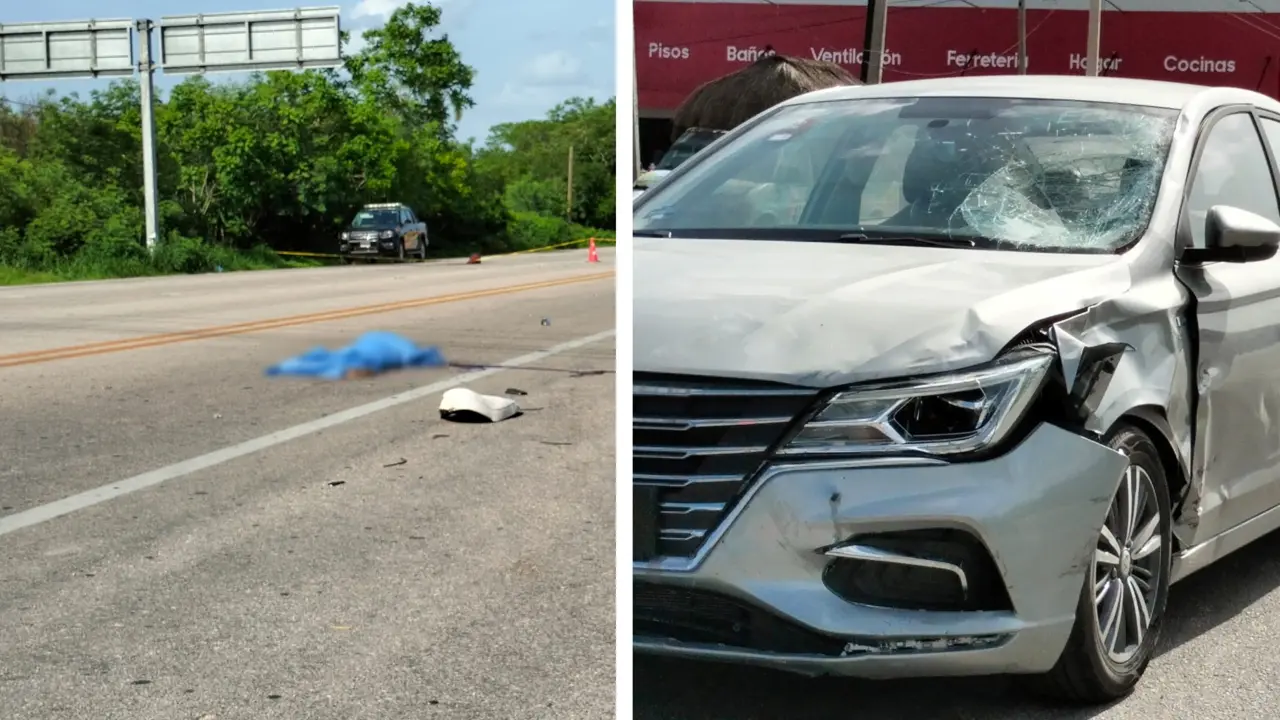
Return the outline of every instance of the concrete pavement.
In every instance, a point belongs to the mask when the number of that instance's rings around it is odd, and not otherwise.
[[[613,715],[614,375],[614,283],[609,278],[554,284],[612,270],[613,253],[602,248],[602,264],[588,265],[584,250],[491,260],[477,267],[452,264],[348,267],[0,289],[0,520],[57,506],[67,498],[169,467],[177,473],[159,484],[0,536],[0,706],[6,719],[341,718],[601,718]],[[452,361],[496,365],[598,334],[598,339],[467,384],[486,394],[521,389],[525,415],[496,425],[451,424],[438,419],[438,394],[396,404],[228,460],[216,453],[325,418],[459,375],[457,370],[418,371],[342,383],[263,377],[267,365],[316,345],[338,346],[375,327],[440,345]],[[82,355],[57,349],[143,337],[161,338],[148,347],[92,346]],[[192,331],[246,323],[266,329],[190,339]],[[376,305],[403,308],[343,317],[344,310]],[[536,283],[544,287],[503,294],[485,292]],[[313,316],[273,326],[276,318]]]

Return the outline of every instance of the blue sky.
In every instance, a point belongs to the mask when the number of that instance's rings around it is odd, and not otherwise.
[[[477,76],[472,93],[477,105],[462,118],[459,135],[483,141],[490,125],[539,117],[564,98],[579,95],[604,100],[614,95],[614,0],[436,0],[432,3],[443,10],[443,27]],[[40,2],[0,1],[0,23],[88,19],[147,18],[157,20],[164,15],[294,8],[298,5],[341,5],[343,28],[351,32],[357,44],[361,31],[381,25],[387,16],[406,0],[354,0],[293,2],[274,0],[46,0]],[[9,81],[0,84],[0,95],[15,100],[29,99],[47,88],[84,95],[109,81]],[[162,92],[183,78],[157,74],[156,81]],[[237,75],[209,75],[212,81]]]

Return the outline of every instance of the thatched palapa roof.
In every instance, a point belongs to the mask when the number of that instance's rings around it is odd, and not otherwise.
[[[742,69],[702,84],[684,100],[674,114],[672,136],[673,141],[689,128],[695,127],[727,131],[782,101],[807,92],[837,86],[860,85],[860,81],[838,64],[770,53]]]

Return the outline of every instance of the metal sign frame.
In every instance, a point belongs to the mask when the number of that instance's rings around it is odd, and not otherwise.
[[[179,74],[329,67],[342,63],[340,7],[327,7],[304,7],[290,10],[171,16],[162,17],[159,22],[159,67],[167,74]]]
[[[134,21],[126,19],[92,20],[82,21],[0,24],[0,80],[70,79],[131,76],[135,71],[133,33]]]

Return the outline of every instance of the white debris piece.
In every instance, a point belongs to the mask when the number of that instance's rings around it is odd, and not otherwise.
[[[499,422],[517,415],[520,411],[518,404],[510,398],[490,395],[483,395],[466,388],[453,388],[443,394],[440,406],[441,417],[445,419],[464,422]]]

